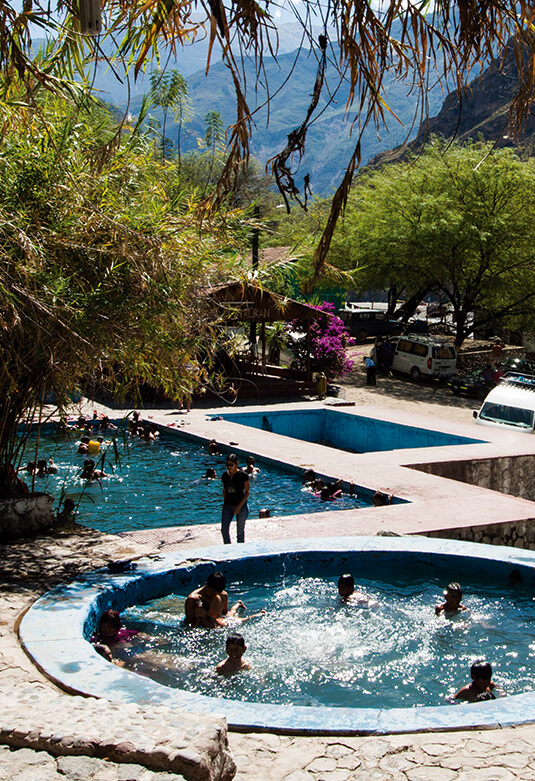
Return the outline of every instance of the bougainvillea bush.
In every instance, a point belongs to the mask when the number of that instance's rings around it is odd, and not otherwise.
[[[313,371],[324,372],[328,380],[333,380],[350,372],[353,367],[353,361],[347,356],[347,348],[355,343],[349,335],[342,320],[334,315],[335,308],[332,303],[324,301],[321,305],[315,307],[318,311],[318,317],[310,322],[310,345],[311,367]],[[306,369],[307,355],[306,322],[301,320],[293,320],[288,326],[292,335],[291,343],[297,366],[301,369]]]

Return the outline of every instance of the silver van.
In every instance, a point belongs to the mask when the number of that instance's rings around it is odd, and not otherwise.
[[[414,334],[389,339],[386,353],[392,370],[407,374],[416,382],[423,376],[442,378],[450,376],[455,374],[457,360],[454,346],[435,337]]]
[[[535,381],[533,377],[506,375],[488,394],[479,411],[474,411],[475,422],[480,425],[499,427],[505,429],[533,433],[535,426]]]

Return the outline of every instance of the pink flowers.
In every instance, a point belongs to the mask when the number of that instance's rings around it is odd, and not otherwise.
[[[343,376],[351,371],[353,367],[353,361],[347,357],[346,348],[354,344],[354,340],[348,334],[342,320],[334,315],[335,308],[333,303],[324,301],[320,306],[315,307],[318,311],[318,318],[312,321],[310,326],[311,342],[311,362],[313,371],[323,371],[329,380]],[[299,368],[306,368],[306,339],[295,339],[292,346]],[[295,332],[306,333],[306,325],[303,321],[295,320],[290,323],[290,330]]]

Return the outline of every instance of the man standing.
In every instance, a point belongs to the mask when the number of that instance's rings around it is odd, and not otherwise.
[[[372,358],[368,356],[364,358],[364,361],[367,373],[367,380],[366,385],[376,385],[376,366]]]

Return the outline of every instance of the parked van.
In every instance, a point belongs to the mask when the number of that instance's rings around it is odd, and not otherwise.
[[[370,336],[384,336],[401,333],[402,328],[402,323],[387,316],[385,312],[377,309],[359,309],[353,306],[349,306],[338,311],[338,316],[343,322],[350,335],[360,342],[364,342]]]
[[[387,339],[388,345],[384,350],[383,354],[390,355],[389,363],[392,370],[407,374],[415,381],[420,380],[422,376],[437,377],[447,377],[456,374],[456,354],[454,346],[435,337],[415,334]]]
[[[535,378],[519,375],[506,375],[495,388],[490,391],[479,411],[473,413],[477,424],[488,426],[496,426],[506,429],[533,433],[535,426]]]

